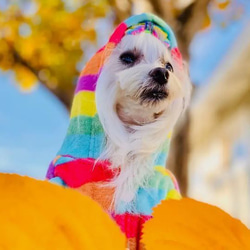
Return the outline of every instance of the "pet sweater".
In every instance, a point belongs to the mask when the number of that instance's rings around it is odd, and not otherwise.
[[[143,223],[152,217],[152,208],[161,202],[161,200],[172,198],[179,199],[180,197],[178,185],[173,175],[165,168],[170,142],[170,134],[166,135],[166,140],[163,146],[159,152],[154,152],[157,156],[154,163],[154,171],[146,186],[138,188],[136,198],[132,201],[133,205],[122,202],[115,207],[112,204],[114,189],[106,184],[119,174],[119,167],[115,170],[110,168],[110,163],[108,159],[95,161],[101,154],[105,145],[105,134],[96,109],[95,94],[96,84],[105,62],[109,57],[113,50],[125,35],[135,35],[143,32],[147,32],[158,38],[161,34],[161,39],[176,61],[182,64],[181,54],[178,49],[175,37],[170,27],[161,19],[151,14],[144,13],[129,18],[119,25],[114,31],[106,45],[101,48],[90,60],[81,72],[75,91],[68,130],[64,141],[57,155],[50,165],[46,177],[52,181],[65,186],[76,189],[82,193],[91,197],[96,201],[107,211],[120,227],[127,237],[129,249],[139,249],[139,243]]]

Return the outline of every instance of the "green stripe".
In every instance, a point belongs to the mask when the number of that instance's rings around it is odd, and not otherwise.
[[[165,153],[169,151],[170,141],[170,139],[167,139],[164,143],[162,147],[160,152],[163,153]]]
[[[98,117],[98,115],[91,117],[82,115],[78,115],[80,116],[75,117],[70,120],[70,124],[67,133],[67,135],[81,134],[82,135],[94,135],[101,134],[104,132]]]
[[[152,188],[165,190],[169,190],[174,189],[174,185],[171,178],[169,176],[161,174],[160,172],[156,171],[154,171],[154,175],[148,180],[148,185],[147,183],[146,188]]]

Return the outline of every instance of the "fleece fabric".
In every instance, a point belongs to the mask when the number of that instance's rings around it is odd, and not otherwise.
[[[96,83],[101,72],[104,64],[111,54],[113,50],[125,35],[136,35],[142,32],[147,32],[160,39],[171,53],[172,57],[181,64],[182,62],[181,55],[178,49],[175,37],[172,30],[163,20],[152,14],[143,13],[129,18],[119,25],[114,31],[106,45],[101,48],[90,60],[81,72],[75,91],[71,113],[69,127],[63,144],[57,155],[50,165],[46,177],[53,182],[75,189],[91,197],[99,203],[114,219],[128,238],[128,245],[129,249],[138,249],[142,226],[145,221],[151,218],[152,214],[152,209],[163,200],[171,198],[180,199],[178,185],[173,175],[165,168],[169,147],[170,139],[171,135],[166,136],[166,141],[160,152],[155,152],[157,157],[154,163],[154,173],[148,182],[147,187],[140,187],[137,192],[136,198],[133,202],[133,212],[130,205],[121,203],[115,209],[112,203],[114,189],[106,185],[101,185],[107,183],[119,173],[119,167],[115,170],[110,169],[110,164],[108,160],[102,161],[95,161],[100,155],[105,145],[105,134],[102,125],[99,120],[96,107],[95,96]]]

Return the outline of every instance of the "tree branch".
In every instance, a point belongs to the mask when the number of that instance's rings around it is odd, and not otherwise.
[[[128,6],[125,9],[124,6],[119,5],[117,0],[108,0],[108,1],[110,5],[114,10],[115,16],[115,24],[119,24],[120,23],[130,16],[131,16],[132,12],[132,0],[123,0],[122,3]]]
[[[155,13],[161,17],[172,27],[176,34],[180,50],[183,56],[187,60],[189,57],[189,51],[188,53],[189,46],[194,36],[202,27],[207,11],[207,6],[211,0],[197,0],[192,3],[181,11],[179,15],[174,15],[177,11],[174,5],[174,1],[168,1],[167,3],[163,0],[149,0],[153,8]]]
[[[40,83],[44,86],[62,103],[67,110],[68,111],[70,110],[72,99],[74,88],[72,84],[72,87],[67,89],[68,90],[62,90],[58,88],[51,88],[49,83],[43,80],[39,75],[39,70],[36,69],[31,65],[23,58],[21,56],[13,46],[12,48],[14,61],[17,63],[21,64],[23,66],[33,73],[37,78]]]
[[[196,0],[196,1],[183,10],[181,14],[176,19],[177,23],[176,30],[179,42],[179,46],[181,50],[184,57],[184,58],[188,59],[189,57],[189,46],[195,34],[200,30],[201,30],[205,17],[207,13],[207,9],[208,5],[211,0]]]

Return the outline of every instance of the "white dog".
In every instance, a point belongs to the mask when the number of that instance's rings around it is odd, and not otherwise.
[[[163,20],[149,13],[144,13],[128,18],[115,29],[108,42],[91,58],[82,71],[75,92],[68,131],[62,146],[49,168],[47,174],[47,178],[68,187],[74,188],[98,202],[102,207],[117,223],[128,239],[127,244],[130,249],[139,249],[143,223],[152,217],[153,208],[166,199],[180,198],[178,185],[174,177],[166,168],[166,160],[169,148],[170,135],[176,122],[190,101],[191,86],[186,67],[183,63],[173,31]]]
[[[106,146],[101,158],[106,159],[110,159],[113,169],[121,166],[120,175],[111,183],[116,186],[115,197],[115,202],[120,201],[129,202],[134,199],[137,189],[145,185],[153,170],[153,164],[154,160],[152,154],[160,148],[165,140],[167,135],[173,128],[178,118],[185,109],[189,102],[191,90],[191,86],[186,67],[180,67],[160,40],[148,33],[142,33],[134,36],[128,35],[124,37],[114,50],[105,65],[97,83],[96,98],[98,114],[105,131],[107,139]]]

